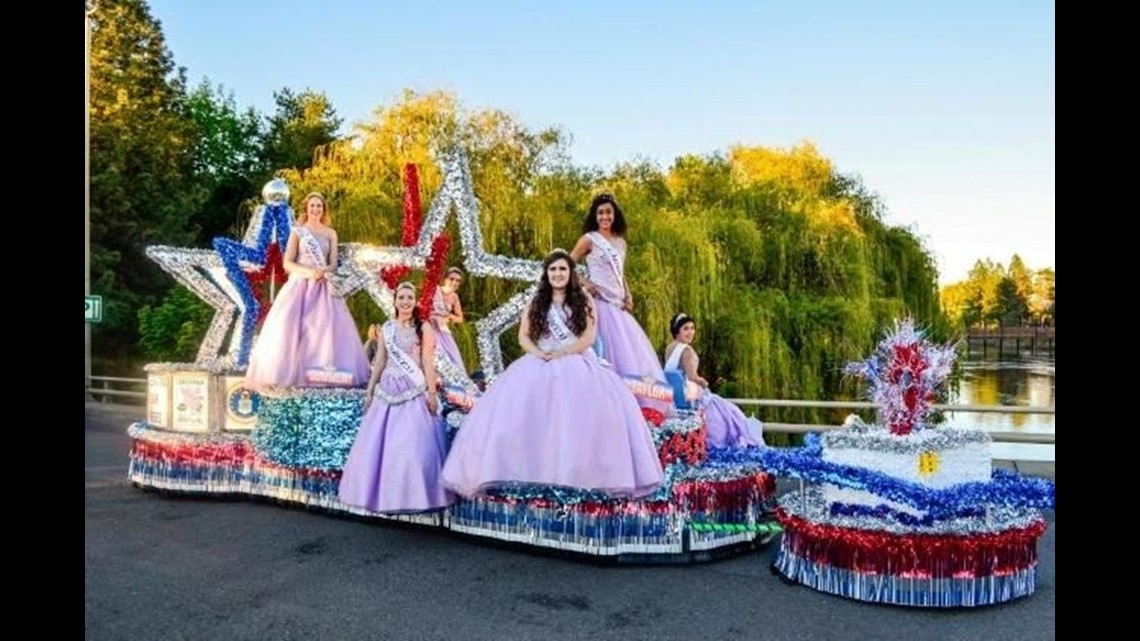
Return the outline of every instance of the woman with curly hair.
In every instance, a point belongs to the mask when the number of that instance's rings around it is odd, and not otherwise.
[[[612,370],[601,363],[593,350],[596,328],[595,304],[580,285],[572,256],[559,248],[546,257],[539,290],[523,316],[519,331],[519,342],[526,354],[511,364],[468,415],[454,441],[442,473],[443,486],[469,497],[503,484],[532,484],[600,491],[616,496],[641,497],[652,493],[663,483],[663,473],[649,429],[633,395]]]
[[[627,228],[623,212],[612,194],[602,193],[593,199],[583,223],[583,233],[571,253],[574,260],[585,263],[589,276],[583,285],[596,301],[598,333],[603,357],[619,375],[664,382],[663,371],[655,349],[645,332],[631,313],[634,307],[633,298],[625,277],[625,263],[628,249],[625,237]],[[639,397],[638,401],[644,407],[652,408],[669,415],[673,410],[672,405],[663,401]]]

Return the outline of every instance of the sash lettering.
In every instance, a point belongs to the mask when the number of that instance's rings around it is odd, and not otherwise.
[[[398,345],[395,337],[396,325],[395,321],[388,321],[383,328],[384,339],[389,358],[413,383],[417,389],[426,389],[426,377],[422,370],[415,362],[413,358]]]
[[[562,313],[561,314],[553,304],[548,311],[547,324],[548,330],[551,334],[558,342],[560,346],[566,346],[574,343],[577,337],[575,336],[566,323]]]
[[[305,227],[298,225],[296,229],[298,233],[299,241],[299,248],[308,257],[311,264],[322,268],[328,264],[325,255],[319,241],[313,233]]]

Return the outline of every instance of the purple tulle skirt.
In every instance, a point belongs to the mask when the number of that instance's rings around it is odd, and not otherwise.
[[[649,429],[634,398],[612,370],[601,364],[591,351],[549,361],[527,354],[513,363],[488,390],[466,418],[455,439],[443,470],[443,483],[449,490],[471,497],[488,488],[507,483],[524,483],[602,491],[617,496],[639,497],[653,493],[663,483],[663,473]]]
[[[370,374],[370,367],[353,319],[343,298],[333,296],[326,281],[291,277],[282,288],[272,305],[251,353],[246,375],[246,386],[254,389],[339,386],[358,387],[366,385]],[[336,383],[307,380],[306,371],[322,368],[342,372],[351,379]]]
[[[362,422],[344,468],[339,487],[339,499],[343,503],[380,513],[419,512],[440,509],[450,505],[454,498],[439,482],[446,449],[442,419],[428,411],[424,396],[420,395],[404,403],[389,405],[378,397],[374,399]],[[378,384],[392,396],[412,388],[407,378],[386,369]]]
[[[665,382],[662,366],[653,347],[644,331],[633,316],[619,307],[599,299],[595,299],[598,316],[597,328],[605,358],[619,375],[643,378],[648,377],[655,381]],[[654,409],[672,417],[674,413],[673,405],[665,401],[636,397],[640,406]]]

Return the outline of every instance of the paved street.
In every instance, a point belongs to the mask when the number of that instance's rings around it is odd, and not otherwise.
[[[343,518],[256,501],[176,497],[132,487],[126,480],[129,442],[125,430],[141,409],[88,404],[85,414],[85,638],[94,640],[257,639],[622,639],[875,640],[1038,640],[1055,638],[1055,514],[1049,512],[1050,529],[1041,541],[1037,594],[1008,605],[968,610],[934,611],[863,604],[784,584],[768,571],[774,544],[759,552],[707,564],[645,567],[603,565],[502,547],[449,532]]]

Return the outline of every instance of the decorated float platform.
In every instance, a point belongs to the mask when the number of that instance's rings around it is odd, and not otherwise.
[[[1031,595],[1036,589],[1037,543],[1048,527],[1041,509],[1055,509],[1055,482],[1046,479],[1023,476],[993,467],[990,437],[987,432],[940,427],[932,421],[932,403],[953,365],[956,351],[950,346],[934,346],[906,319],[882,341],[870,359],[849,366],[847,372],[867,380],[869,397],[877,407],[876,423],[867,424],[853,414],[840,430],[808,435],[803,447],[735,453],[736,461],[759,461],[771,474],[800,479],[800,489],[780,496],[775,513],[784,530],[772,569],[786,581],[855,600],[914,607],[973,607],[1003,603]]]
[[[421,514],[375,515],[337,501],[340,474],[361,422],[364,390],[311,387],[261,394],[244,388],[244,373],[258,324],[272,302],[272,291],[286,279],[281,259],[293,218],[288,184],[276,178],[262,189],[264,204],[257,208],[242,239],[215,238],[210,249],[152,246],[146,253],[166,272],[216,310],[194,363],[149,364],[147,416],[131,426],[130,481],[139,487],[193,495],[261,498],[330,512],[451,530],[464,535],[593,557],[626,560],[699,560],[764,544],[779,530],[769,509],[776,482],[755,461],[722,463],[707,449],[702,415],[682,412],[676,418],[646,415],[668,480],[657,493],[642,500],[618,500],[605,495],[562,488],[507,487],[475,500],[460,500],[446,510]],[[526,305],[535,294],[541,262],[486,253],[469,166],[461,151],[440,155],[442,183],[427,212],[421,212],[416,166],[405,166],[402,246],[388,247],[342,242],[335,272],[328,277],[333,293],[344,298],[363,291],[387,317],[394,317],[394,289],[413,272],[423,272],[422,305],[430,304],[451,246],[446,221],[455,216],[464,268],[468,276],[515,281],[524,288],[475,321],[480,365],[489,385],[504,368],[499,337],[518,323]],[[435,364],[445,386],[447,438],[452,437],[480,392],[468,373],[438,353]],[[672,387],[661,381],[625,380],[633,393],[672,399]],[[324,382],[335,382],[337,372],[332,371]]]
[[[666,483],[654,494],[642,500],[616,499],[600,493],[573,489],[523,485],[503,487],[473,500],[459,500],[446,510],[412,514],[376,514],[337,501],[340,473],[362,419],[363,390],[309,388],[262,394],[242,388],[243,378],[237,372],[209,371],[191,365],[159,364],[148,366],[148,416],[127,428],[131,439],[129,479],[137,487],[189,495],[262,499],[370,519],[408,523],[448,530],[472,537],[583,556],[635,563],[680,563],[708,560],[752,550],[770,541],[778,531],[771,508],[776,480],[755,460],[732,460],[726,451],[708,448],[702,414],[682,411],[668,419],[650,410],[644,411],[666,474]],[[444,429],[449,442],[463,425],[465,400],[453,391],[447,395]]]
[[[1027,596],[1035,590],[1036,545],[1046,526],[1039,509],[1055,509],[1055,484],[993,469],[988,436],[938,428],[928,423],[937,387],[950,372],[954,349],[933,347],[908,322],[882,342],[875,356],[850,371],[869,379],[879,415],[875,426],[854,421],[844,430],[809,438],[804,448],[709,449],[701,414],[681,411],[674,417],[646,414],[667,479],[655,495],[636,501],[562,488],[511,487],[431,513],[386,515],[365,512],[337,501],[340,473],[362,418],[363,390],[306,388],[263,395],[244,388],[244,371],[257,323],[283,276],[279,257],[292,218],[286,184],[274,179],[263,192],[266,203],[254,215],[243,240],[215,238],[213,250],[157,246],[146,251],[169,274],[216,310],[194,363],[149,365],[147,415],[131,426],[130,480],[139,487],[195,495],[259,498],[357,516],[451,530],[468,536],[601,559],[690,562],[762,546],[784,528],[773,569],[788,581],[860,601],[924,607],[986,606]],[[443,228],[455,212],[466,273],[472,276],[513,280],[528,286],[475,322],[481,367],[489,385],[504,368],[499,338],[518,321],[542,270],[539,262],[486,253],[467,160],[461,154],[441,157],[443,184],[425,217],[420,218],[414,172],[406,173],[404,247],[341,244],[341,261],[329,282],[338,296],[363,291],[391,318],[395,283],[413,270],[424,270],[424,301],[430,299],[451,242]],[[453,436],[477,394],[470,377],[437,354],[437,369],[446,384],[446,436]],[[626,380],[633,394],[665,397],[675,393],[653,381]],[[784,494],[773,507],[776,474],[801,479],[803,490]]]

